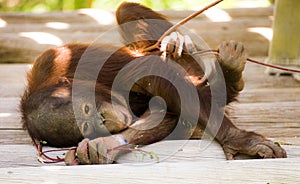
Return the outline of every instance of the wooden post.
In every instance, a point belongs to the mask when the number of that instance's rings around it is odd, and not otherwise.
[[[268,62],[272,64],[281,65],[292,67],[300,67],[300,11],[299,13],[300,5],[300,0],[276,0],[275,7],[275,18],[274,22],[273,27],[274,32],[273,37],[269,50],[269,55]],[[267,72],[270,74],[281,74],[280,71],[269,69]]]

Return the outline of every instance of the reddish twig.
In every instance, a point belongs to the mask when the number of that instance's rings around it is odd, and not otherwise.
[[[274,65],[266,63],[259,61],[249,58],[247,58],[247,61],[250,62],[264,66],[277,69],[280,70],[286,71],[289,72],[300,73],[300,70],[288,68],[276,65]],[[219,50],[204,50],[200,51],[195,53],[196,54],[212,53],[214,53],[219,54]]]
[[[269,67],[285,71],[297,73],[300,73],[300,70],[288,68],[276,65],[269,64],[262,62],[249,58],[247,58],[247,61],[261,65],[268,67]]]
[[[62,158],[56,157],[58,158],[53,158],[47,155],[46,153],[54,152],[67,151],[76,149],[76,147],[67,148],[55,149],[51,150],[43,151],[43,147],[42,143],[36,143],[36,141],[32,138],[31,137],[34,146],[38,152],[38,161],[44,163],[49,164],[63,162],[65,161],[64,158]],[[48,160],[44,160],[43,157],[46,159]]]

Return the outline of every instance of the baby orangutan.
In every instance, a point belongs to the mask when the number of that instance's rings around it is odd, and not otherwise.
[[[247,132],[236,127],[225,114],[222,114],[222,122],[208,121],[214,105],[223,113],[224,106],[235,100],[244,85],[242,74],[246,60],[246,53],[242,44],[233,41],[220,43],[219,49],[219,55],[215,64],[221,66],[212,68],[208,74],[202,68],[195,59],[200,59],[194,53],[201,50],[186,39],[184,49],[178,49],[178,43],[182,43],[182,37],[178,32],[167,38],[167,44],[160,49],[154,49],[144,53],[144,49],[154,44],[159,37],[172,26],[162,15],[136,3],[123,3],[118,9],[116,13],[120,34],[124,41],[125,46],[121,48],[102,44],[89,44],[75,43],[47,50],[38,57],[27,77],[28,84],[21,101],[21,108],[23,125],[33,139],[46,141],[48,145],[57,147],[78,146],[76,150],[72,150],[68,152],[65,160],[67,165],[80,164],[103,164],[112,163],[121,152],[115,148],[125,144],[136,145],[147,145],[167,138],[173,138],[173,131],[176,130],[175,138],[189,138],[196,125],[207,129],[222,146],[227,159],[233,159],[236,154],[241,153],[251,155],[257,155],[263,158],[283,158],[287,156],[285,150],[262,136],[254,132]],[[211,86],[206,81],[214,80],[214,76],[221,73],[225,81],[224,90],[220,87],[216,94],[223,95],[226,99],[224,104],[213,98]],[[176,124],[181,120],[198,123],[190,127]],[[156,25],[151,24],[151,20],[159,20]],[[159,98],[152,98],[160,96],[164,101]],[[180,83],[180,87],[174,85]],[[148,107],[149,102],[153,105]],[[164,78],[167,74],[168,78]]]

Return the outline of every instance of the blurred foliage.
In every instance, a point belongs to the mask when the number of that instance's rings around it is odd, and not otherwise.
[[[13,12],[17,11],[26,12],[44,12],[51,11],[74,10],[84,8],[99,8],[107,10],[115,10],[118,5],[125,0],[0,0],[0,11],[5,12]],[[214,0],[134,0],[134,2],[138,2],[143,4],[156,10],[167,9],[181,10],[184,9],[199,9],[199,7],[206,5]],[[271,0],[226,0],[217,6],[223,8],[246,7],[258,7],[269,6]]]

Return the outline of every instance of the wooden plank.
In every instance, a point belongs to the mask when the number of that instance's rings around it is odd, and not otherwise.
[[[178,163],[185,162],[219,161],[226,160],[224,153],[221,146],[215,141],[211,142],[208,140],[177,140],[173,141],[163,141],[146,146],[141,148],[146,151],[155,153],[158,157],[160,162]],[[129,163],[152,163],[157,161],[146,156],[142,158],[141,154],[137,153],[132,153],[132,152],[124,155],[118,158],[117,162],[122,164]],[[282,145],[286,150],[289,158],[300,158],[300,154],[298,150],[299,146],[286,145]],[[245,155],[237,155],[235,160],[242,160],[249,159],[249,157]]]
[[[5,144],[30,144],[31,142],[31,140],[27,132],[23,130],[15,129],[17,130],[10,129],[8,130],[0,130],[0,145]]]
[[[6,98],[0,97],[0,112],[3,113],[13,113],[18,111],[18,107],[20,99],[21,98],[13,98],[15,97]]]
[[[291,102],[300,101],[300,85],[299,88],[295,87],[283,88],[262,88],[250,89],[248,88],[240,93],[238,100],[239,100],[239,103],[243,103],[262,102]]]
[[[265,18],[259,18],[255,19],[251,18],[243,19],[234,19],[230,21],[224,22],[201,21],[197,20],[192,20],[185,24],[184,27],[187,27],[197,32],[197,34],[202,35],[203,33],[210,32],[214,32],[219,33],[217,32],[222,30],[231,31],[235,32],[238,28],[240,32],[247,32],[249,28],[261,27],[266,28],[272,28],[272,20],[267,17],[263,17]]]
[[[274,8],[270,6],[271,7],[259,8],[242,8],[222,9],[217,9],[219,10],[223,13],[228,15],[229,17],[237,19],[248,18],[259,18],[263,17],[264,18],[268,17],[272,17],[273,15]],[[175,10],[177,11],[171,10],[163,10],[159,12],[171,19],[182,19],[190,15],[196,11],[188,10]],[[201,14],[194,19],[198,20],[209,20],[209,19],[205,13]],[[207,10],[208,14],[213,14],[215,10],[211,9],[212,10]]]
[[[264,124],[267,128],[272,128],[272,126],[277,126],[281,124],[285,127],[289,128],[298,127],[300,120],[299,121],[300,113],[300,101],[298,102],[285,102],[263,103],[254,103],[234,104],[232,108],[229,112],[232,119],[234,119],[237,123],[240,122],[244,124],[249,123],[252,125],[263,125],[259,122],[266,123],[271,123],[269,124]],[[286,123],[296,123],[292,125],[293,126],[283,125]]]
[[[167,162],[195,161],[221,160],[225,160],[225,157],[221,147],[217,144],[219,143],[213,142],[206,147],[202,151],[200,146],[201,142],[208,143],[208,141],[190,140],[179,140],[175,141],[164,141],[156,143],[141,148],[146,151],[152,151],[158,156],[160,161]],[[0,145],[0,168],[9,167],[32,166],[44,166],[48,164],[42,164],[37,161],[37,152],[32,145]],[[125,164],[126,163],[134,163],[138,164],[145,163],[152,163],[158,161],[148,157],[142,158],[142,155],[139,153],[128,153],[118,158],[117,162]],[[47,154],[53,157],[59,156],[63,158],[62,152],[54,152],[54,153]],[[47,147],[43,150],[56,149],[54,148]],[[64,165],[64,163],[61,163],[57,165]]]
[[[235,116],[240,117],[247,116],[249,117],[249,114],[256,115],[250,117],[257,118],[281,118],[285,115],[284,119],[288,117],[293,119],[298,122],[299,122],[300,112],[300,101],[292,102],[279,102],[273,101],[275,102],[260,102],[254,103],[256,102],[250,103],[238,103],[232,104],[232,107],[231,116]],[[278,120],[276,119],[272,119],[276,121]]]
[[[235,8],[229,9],[226,11],[230,16],[235,17],[251,17],[264,16],[262,17],[268,16],[272,16],[274,11],[274,7],[270,6],[271,7],[259,8],[249,8],[251,9],[246,8],[246,11],[239,11],[239,8]]]
[[[103,33],[114,28],[116,24],[114,16],[111,12],[104,12],[100,10],[88,10],[80,11],[70,12],[55,12],[39,14],[25,13],[0,13],[0,18],[8,24],[0,29],[0,41],[2,44],[0,47],[0,62],[20,63],[31,62],[44,50],[51,47],[60,45],[71,42],[92,42]],[[211,48],[216,48],[222,40],[232,39],[244,42],[249,50],[250,55],[262,55],[266,56],[268,51],[269,40],[260,34],[250,32],[248,28],[258,27],[271,28],[272,20],[268,17],[272,15],[273,7],[260,9],[251,9],[252,13],[243,9],[223,10],[223,12],[227,12],[234,19],[226,22],[213,22],[207,18],[204,14],[188,23],[186,27],[196,32],[199,36],[203,37]],[[193,12],[179,11],[166,11],[166,16],[170,16],[171,21],[176,22]],[[109,40],[110,43],[120,45],[119,38],[116,32],[106,34],[105,41]],[[57,24],[62,24],[66,27],[64,29],[56,28],[48,23]],[[44,38],[50,36],[54,39],[36,39],[40,37]],[[111,17],[111,22],[107,22],[108,17]],[[31,37],[23,34],[31,33]],[[104,13],[107,16],[100,16]]]
[[[300,134],[300,130],[299,126],[298,128],[274,128],[258,127],[254,125],[252,126],[247,126],[245,127],[241,126],[237,126],[240,128],[245,129],[249,131],[254,131],[258,133],[263,134],[265,136],[274,138],[279,137],[298,137]]]
[[[218,143],[214,142],[210,142],[206,140],[191,140],[187,141],[183,140],[178,140],[174,141],[164,141],[152,144],[141,148],[146,151],[152,152],[158,157],[160,162],[174,163],[189,162],[200,162],[198,163],[209,161],[224,161],[225,159],[224,153],[222,149]],[[37,152],[32,145],[19,145],[14,144],[10,145],[0,145],[0,168],[16,167],[25,166],[47,166],[47,164],[43,164],[37,161]],[[153,163],[158,161],[156,159],[152,159],[148,156],[142,157],[141,153],[136,153],[130,152],[119,157],[116,161],[120,164],[147,164]],[[300,158],[299,147],[300,146],[282,145],[286,150],[289,158]],[[63,159],[65,151],[63,152],[52,152],[47,155],[54,157],[58,156]],[[243,155],[238,155],[237,159],[247,159],[250,157]],[[44,150],[52,150],[57,148],[45,147]],[[57,165],[64,165],[64,163],[58,163]]]
[[[13,129],[13,130],[17,129],[21,129],[22,127],[20,114],[18,113],[4,113],[0,112],[0,130],[6,130]]]
[[[25,64],[1,64],[0,67],[0,98],[5,97],[20,97],[23,92],[26,81],[25,79],[26,73],[31,65]],[[1,105],[3,101],[0,101]]]
[[[277,121],[272,119],[271,117],[268,121],[268,119],[260,119],[257,121],[253,121],[253,119],[247,120],[245,117],[245,120],[241,121],[241,120],[235,117],[230,118],[239,126],[248,127],[255,127],[264,128],[268,129],[269,127],[278,128],[295,128],[299,127],[299,123],[294,120]]]
[[[3,43],[0,47],[0,62],[4,63],[5,62],[18,63],[33,62],[36,57],[43,51],[49,48],[62,45],[71,42],[108,42],[115,45],[121,45],[119,35],[116,31],[106,32],[105,35],[105,39],[97,39],[105,32],[86,32],[78,31],[72,32],[72,34],[68,31],[60,31],[55,33],[51,32],[34,32],[30,33],[32,37],[24,35],[13,33],[2,33],[0,36],[0,42]],[[263,36],[256,33],[250,32],[246,29],[229,29],[223,28],[219,30],[214,28],[215,29],[200,29],[191,27],[190,29],[195,31],[198,35],[204,39],[211,48],[216,48],[224,40],[235,40],[243,42],[248,50],[250,55],[255,56],[266,56],[268,51],[269,41]],[[47,35],[53,37],[53,39],[47,39],[40,40]],[[205,32],[199,32],[199,30],[205,30]]]
[[[18,145],[13,144],[9,145],[0,145],[0,166],[1,168],[8,167],[13,167],[32,166],[41,166],[44,165],[37,161],[37,152],[34,147],[35,146],[27,144],[25,145]]]
[[[17,34],[23,32],[45,32],[56,35],[60,35],[62,32],[66,33],[75,32],[92,33],[96,33],[100,34],[103,32],[116,28],[117,25],[115,21],[108,25],[94,24],[86,23],[78,24],[73,24],[69,25],[64,29],[58,29],[48,26],[50,25],[44,24],[10,24],[0,29],[0,33],[6,34],[10,33]],[[194,30],[200,35],[204,32],[212,31],[225,30],[234,30],[238,29],[241,31],[245,31],[249,28],[257,27],[272,28],[272,20],[267,17],[264,17],[255,19],[251,18],[239,19],[234,19],[230,21],[224,22],[201,21],[197,20],[191,20],[183,26]],[[176,23],[178,21],[172,20],[172,22]]]
[[[0,35],[0,42],[2,43],[0,46],[0,63],[32,63],[38,55],[42,53],[46,49],[59,46],[71,42],[94,42],[92,41],[98,42],[105,43],[109,42],[111,44],[120,45],[120,41],[117,31],[112,31],[107,33],[102,38],[103,32],[98,33],[80,32],[76,32],[70,33],[61,31],[59,34],[52,34],[44,32],[37,33],[35,32],[23,35],[17,34],[8,33],[4,33]],[[45,37],[51,37],[51,39],[45,39]]]
[[[103,22],[107,23],[107,17],[112,17],[114,20],[114,12],[105,12],[101,10],[89,9],[85,9],[84,11],[80,10],[79,11],[65,12],[51,12],[38,14],[26,13],[0,13],[0,18],[9,24],[41,24],[51,22],[63,22],[72,24],[81,23],[99,23]],[[273,15],[273,7],[269,7],[265,8],[250,8],[244,9],[246,8],[226,9],[222,10],[230,16],[234,18],[253,17],[267,17]],[[159,12],[165,15],[171,19],[181,19],[186,17],[195,11],[184,11],[186,10],[180,11],[166,10]],[[204,20],[205,19],[207,20],[206,16],[203,14],[196,18]],[[96,16],[97,20],[90,15]],[[108,16],[102,16],[106,14]]]
[[[0,33],[12,33],[17,34],[21,32],[45,32],[50,33],[55,35],[56,34],[63,32],[83,32],[96,33],[100,34],[101,33],[109,30],[115,27],[116,26],[116,22],[114,20],[114,22],[108,25],[103,25],[92,23],[85,22],[83,23],[73,23],[69,25],[67,23],[66,28],[61,29],[57,28],[55,28],[55,25],[59,26],[60,24],[59,23],[55,24],[56,23],[49,24],[9,24],[6,26],[0,29]]]
[[[292,102],[284,102],[282,101],[276,102],[276,97],[272,102],[250,103],[236,103],[232,105],[233,107],[229,110],[230,116],[237,126],[243,129],[254,131],[258,132],[266,136],[271,137],[292,137],[300,135],[300,130],[299,126],[300,120],[299,121],[300,113],[300,101]]]
[[[74,183],[154,183],[158,181],[161,183],[244,183],[298,183],[300,178],[300,159],[272,159],[268,160],[234,161],[218,161],[196,162],[166,163],[149,164],[140,166],[128,165],[99,165],[66,167],[60,166],[36,167],[6,168],[0,169],[0,181],[7,183],[65,183],[63,182]]]
[[[245,89],[243,90],[249,90],[247,89],[253,90],[261,88],[269,88],[271,92],[273,88],[300,88],[299,82],[288,76],[271,76],[265,73],[266,67],[249,62],[247,62],[244,74],[245,85]],[[265,59],[260,57],[256,57],[253,59],[256,59],[260,61],[265,61]]]
[[[0,130],[11,129],[21,129],[22,126],[21,121],[21,116],[19,110],[19,104],[20,98],[12,97],[5,98],[1,97],[0,98]]]
[[[21,12],[17,13],[16,12],[12,13],[2,13],[0,14],[0,18],[8,24],[45,24],[49,22],[55,22],[76,23],[92,23],[96,24],[100,22],[106,22],[110,15],[112,19],[114,18],[114,14],[110,12],[103,12],[102,10],[98,10],[98,12],[94,12],[96,11],[92,9],[88,10],[85,10],[85,12],[81,11],[63,12],[52,12],[36,14],[32,13],[26,13]],[[93,15],[97,16],[97,20],[91,16],[89,15]],[[107,13],[104,15],[101,16],[101,13]]]

